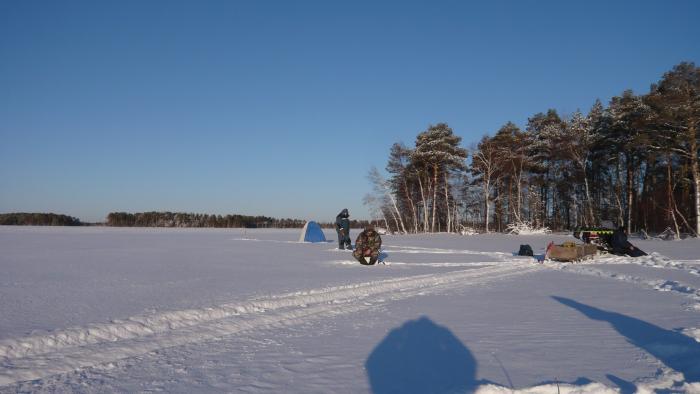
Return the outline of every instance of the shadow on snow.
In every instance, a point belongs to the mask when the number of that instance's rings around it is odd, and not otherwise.
[[[580,312],[591,319],[608,322],[616,331],[628,339],[630,343],[644,350],[672,369],[683,374],[687,383],[700,382],[700,344],[694,339],[680,333],[662,328],[644,321],[618,313],[603,310],[563,297],[552,296],[553,299]],[[623,392],[633,392],[633,384],[625,381],[613,375],[608,375],[609,379],[620,387]]]
[[[451,331],[444,327],[437,325],[427,317],[422,317],[417,320],[408,321],[398,328],[392,330],[370,354],[365,364],[372,393],[430,393],[453,392],[473,392],[478,384],[475,380],[477,364],[473,355]]]
[[[479,385],[488,384],[504,387],[492,381],[476,379],[477,361],[468,348],[447,328],[436,324],[425,316],[418,319],[405,322],[401,327],[393,329],[375,348],[367,359],[365,365],[372,393],[376,394],[393,393],[473,393]],[[691,338],[618,313],[604,311],[566,298],[553,296],[555,300],[579,311],[591,319],[606,321],[634,344],[649,352],[670,367],[684,374],[688,382],[697,382],[700,366],[695,365],[700,358],[700,345]],[[622,394],[633,393],[637,390],[635,385],[609,373],[606,378],[619,387]],[[579,378],[572,382],[552,381],[541,382],[537,385],[556,384],[584,385],[594,382],[586,378]],[[509,385],[513,389],[513,382],[498,358]]]

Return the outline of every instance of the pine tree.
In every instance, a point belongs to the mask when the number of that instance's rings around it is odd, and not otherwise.
[[[442,187],[446,212],[446,231],[451,232],[453,228],[450,208],[451,198],[449,179],[455,171],[464,171],[466,167],[465,162],[467,155],[466,149],[460,147],[461,137],[455,135],[450,127],[444,123],[440,123],[434,126],[430,126],[426,131],[419,134],[416,139],[416,146],[412,156],[412,160],[426,170],[432,177],[427,179],[429,188],[432,192],[431,217],[430,231],[434,232],[438,210],[437,204],[438,198],[438,190]]]
[[[694,197],[695,234],[700,236],[700,101],[700,68],[691,63],[684,62],[677,65],[670,71],[666,73],[658,84],[653,85],[647,101],[651,105],[658,116],[657,121],[660,131],[653,146],[658,149],[670,151],[678,155],[687,162],[691,173]]]

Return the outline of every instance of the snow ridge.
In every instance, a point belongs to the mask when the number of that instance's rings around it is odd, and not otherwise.
[[[697,268],[686,264],[674,262],[660,255],[654,253],[648,256],[637,258],[614,256],[616,257],[604,257],[577,264],[548,262],[544,265],[553,268],[581,274],[612,279],[644,286],[658,291],[673,292],[689,297],[695,301],[700,303],[700,289],[697,289],[690,285],[673,280],[661,279],[651,279],[612,272],[592,267],[592,265],[613,264],[634,264],[651,267],[660,268],[670,268],[682,270],[694,275],[698,275]]]
[[[680,261],[675,261],[657,253],[651,253],[650,255],[636,258],[633,258],[625,256],[617,256],[609,255],[594,260],[595,263],[622,264],[634,264],[651,267],[660,268],[671,268],[685,271],[693,275],[700,276],[700,268],[696,265],[690,264],[686,264]],[[690,263],[695,262],[692,260],[686,260]]]
[[[700,301],[700,290],[686,284],[671,280],[655,279],[647,279],[635,276],[609,272],[595,268],[579,266],[556,267],[566,271],[593,276],[607,278],[640,285],[659,291],[670,291],[679,293],[690,297],[696,301]]]
[[[125,320],[116,320],[111,322],[67,329],[44,335],[2,340],[0,344],[0,357],[4,358],[0,372],[0,385],[6,385],[19,381],[37,379],[55,374],[135,356],[168,347],[214,339],[244,331],[302,323],[310,318],[348,313],[374,306],[393,300],[466,286],[480,284],[542,269],[530,263],[508,262],[481,268],[397,278],[300,291],[200,309],[192,309],[131,317]]]

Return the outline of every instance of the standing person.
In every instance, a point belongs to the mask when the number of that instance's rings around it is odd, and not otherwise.
[[[379,256],[379,252],[382,242],[380,235],[375,230],[373,225],[369,224],[359,235],[356,240],[355,248],[353,255],[362,265],[372,265],[376,263]],[[365,260],[369,256],[369,261]]]
[[[351,240],[349,235],[350,233],[350,227],[349,214],[348,209],[343,209],[336,217],[335,226],[336,224],[336,230],[338,235],[339,249],[343,250],[346,246],[348,250],[352,250]]]

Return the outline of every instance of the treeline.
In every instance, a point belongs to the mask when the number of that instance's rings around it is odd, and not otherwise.
[[[509,225],[526,224],[558,230],[568,230],[580,226],[598,225],[607,220],[626,226],[629,231],[660,232],[670,227],[675,234],[687,233],[697,236],[700,230],[700,68],[685,61],[663,75],[647,94],[637,95],[629,90],[611,99],[607,106],[597,100],[586,114],[579,111],[564,116],[552,109],[536,114],[529,118],[524,130],[508,121],[493,136],[485,135],[469,152],[459,146],[461,139],[444,123],[432,126],[417,136],[414,147],[409,148],[399,143],[392,145],[387,168],[390,178],[386,179],[374,168],[369,175],[375,191],[364,200],[392,230],[406,232],[458,231],[464,225],[488,231],[505,231]]]
[[[65,215],[50,213],[6,213],[0,214],[0,225],[68,226],[104,225],[118,227],[172,227],[195,228],[302,228],[307,220],[295,219],[280,219],[262,216],[201,214],[189,213],[155,212],[132,213],[120,212],[113,212],[108,214],[106,223],[85,223],[76,218]],[[364,228],[369,222],[365,220],[351,220],[351,228]],[[336,224],[332,221],[318,223],[325,228],[334,228]]]
[[[302,228],[307,220],[295,219],[278,219],[264,216],[228,215],[185,213],[161,212],[128,213],[124,212],[113,212],[108,214],[106,224],[107,226],[122,227],[171,227],[194,228]],[[351,228],[363,228],[369,222],[364,220],[351,220]],[[318,222],[323,228],[335,228],[334,222]]]
[[[8,213],[4,214],[0,214],[0,225],[23,225],[46,226],[78,226],[85,225],[79,219],[65,215],[49,213]]]
[[[190,213],[156,212],[130,213],[122,212],[113,212],[108,214],[106,224],[107,226],[128,227],[177,227],[200,228],[301,228],[305,224],[305,220],[295,219],[279,219],[263,216],[229,215],[202,214]]]

